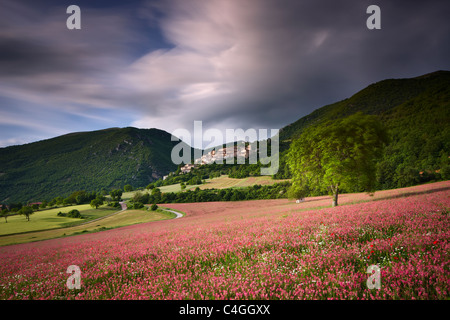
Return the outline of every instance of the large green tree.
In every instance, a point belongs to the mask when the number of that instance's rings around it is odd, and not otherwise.
[[[6,224],[7,222],[7,218],[9,214],[9,211],[5,208],[6,209],[2,209],[0,212],[0,216],[3,217],[4,217],[5,221]]]
[[[314,193],[328,191],[333,197],[333,206],[338,206],[338,195],[341,190],[352,191],[363,191],[374,192],[376,184],[376,164],[383,154],[384,147],[388,142],[388,135],[382,123],[374,116],[357,113],[346,118],[324,122],[307,128],[298,139],[292,142],[288,154],[287,161],[292,174],[293,184],[289,194],[299,197]]]
[[[103,201],[101,198],[97,198],[92,200],[91,199],[90,206],[96,209],[98,209],[99,206],[103,205],[104,202]]]

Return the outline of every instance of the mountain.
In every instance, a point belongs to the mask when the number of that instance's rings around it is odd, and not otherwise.
[[[25,145],[0,148],[0,202],[19,202],[49,200],[57,196],[66,196],[77,190],[98,191],[103,188],[109,189],[120,188],[127,184],[137,187],[142,187],[177,169],[171,160],[171,150],[178,142],[171,141],[171,135],[167,132],[155,129],[139,129],[129,128],[113,128],[99,131],[74,133]],[[388,79],[370,85],[349,98],[320,108],[280,130],[280,169],[275,178],[289,178],[290,174],[284,160],[290,143],[301,135],[302,131],[309,126],[322,123],[327,120],[339,119],[358,112],[378,115],[386,126],[391,138],[383,158],[378,164],[377,180],[379,189],[384,189],[408,186],[423,182],[439,179],[450,179],[450,71],[438,71],[418,77],[405,79]]]
[[[0,148],[0,202],[19,202],[49,200],[57,196],[66,196],[77,190],[99,191],[103,188],[109,189],[122,188],[125,184],[130,184],[134,187],[143,187],[177,169],[171,160],[172,147],[180,142],[171,141],[171,134],[157,129],[138,129],[129,127],[127,128],[114,128],[98,131],[73,133],[46,140],[23,145]]]
[[[378,188],[384,189],[408,186],[436,179],[450,179],[449,173],[450,169],[450,71],[438,71],[418,77],[403,79],[388,79],[370,85],[349,98],[320,108],[280,130],[281,169],[277,177],[286,177],[290,175],[283,159],[292,141],[300,136],[305,128],[329,120],[342,118],[358,112],[376,115],[383,121],[391,137],[391,141],[387,147],[384,157],[378,164]]]
[[[395,109],[406,103],[411,106],[411,110],[399,108],[406,112],[421,111],[416,108],[412,107],[413,104],[417,107],[419,103],[418,98],[425,98],[431,103],[435,102],[442,111],[448,111],[449,102],[450,78],[450,71],[437,71],[419,77],[402,79],[390,79],[381,81],[370,85],[349,98],[317,109],[307,116],[303,117],[291,124],[286,126],[280,130],[280,139],[283,141],[298,137],[304,129],[310,125],[323,121],[336,119],[351,115],[359,111],[368,114],[375,114],[380,116],[385,119],[390,117]]]

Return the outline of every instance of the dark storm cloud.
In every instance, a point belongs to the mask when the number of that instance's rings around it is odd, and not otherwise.
[[[72,73],[74,72],[81,73],[90,71],[87,65],[84,65],[80,60],[80,52],[72,51],[67,51],[62,48],[33,41],[27,41],[19,39],[0,39],[0,46],[2,49],[0,52],[0,63],[1,75],[4,77],[31,76],[48,72]]]
[[[45,14],[29,5],[20,5],[20,1],[5,0],[6,10],[0,10],[0,81],[0,95],[55,107],[55,112],[63,111],[93,118],[99,116],[95,108],[126,111],[135,120],[125,125],[160,128],[170,132],[177,128],[192,129],[194,120],[202,120],[205,128],[279,128],[293,122],[317,108],[346,98],[374,82],[389,78],[413,77],[440,69],[450,69],[449,7],[445,1],[389,1],[281,0],[175,0],[134,2],[132,7],[89,7],[89,2],[82,3],[82,31],[68,33],[65,27],[66,14],[60,15],[61,8],[49,7]],[[368,30],[366,8],[375,3],[381,8],[381,30]],[[148,28],[159,29],[159,33],[151,33]],[[139,19],[146,23],[137,25]]]
[[[438,70],[449,68],[448,56],[450,56],[450,24],[447,17],[450,13],[450,7],[447,1],[399,1],[382,1],[380,5],[382,9],[382,32],[375,32],[362,39],[360,55],[361,62],[361,70],[368,74],[373,74],[379,77],[411,77]]]
[[[133,18],[133,10],[108,8],[98,9],[82,6],[82,17],[83,29],[76,32],[67,29],[66,25],[67,13],[63,1],[19,1],[5,0],[0,2],[0,125],[0,147],[16,143],[17,141],[28,142],[51,137],[73,131],[100,129],[109,126],[118,126],[117,122],[111,121],[119,117],[129,120],[115,103],[115,95],[121,91],[114,86],[114,77],[135,58],[139,45],[145,38],[142,34],[135,32],[136,24]]]
[[[320,107],[348,97],[372,83],[387,78],[411,77],[449,67],[448,58],[449,28],[446,22],[447,13],[444,1],[428,2],[394,1],[377,1],[382,11],[382,30],[369,30],[366,26],[367,14],[366,9],[373,2],[365,1],[172,1],[167,7],[166,19],[161,22],[166,35],[176,48],[158,55],[159,67],[170,64],[170,68],[165,72],[155,66],[150,56],[146,63],[139,64],[139,70],[135,75],[139,79],[147,78],[159,84],[158,78],[153,78],[152,74],[170,78],[171,70],[183,65],[183,78],[172,88],[170,82],[161,85],[169,92],[170,99],[147,99],[154,102],[141,104],[142,112],[148,115],[135,123],[140,127],[163,121],[169,129],[180,124],[191,129],[193,120],[203,120],[207,125],[221,128],[230,127],[269,127],[278,128],[290,123]],[[194,61],[195,68],[185,67],[190,61]],[[167,111],[163,119],[155,115],[155,109],[160,115]],[[144,90],[142,96],[146,96],[149,92]]]
[[[114,90],[113,78],[135,58],[134,51],[137,44],[144,39],[143,35],[136,32],[130,9],[118,11],[110,8],[98,9],[84,7],[82,17],[83,29],[75,31],[66,29],[66,20],[68,15],[64,6],[46,6],[44,2],[37,3],[5,0],[0,5],[0,95],[7,98],[22,101],[21,107],[11,108],[9,104],[0,104],[0,110],[4,116],[0,120],[1,124],[7,124],[10,119],[17,119],[19,111],[27,108],[31,110],[38,108],[47,113],[47,120],[51,128],[59,125],[54,118],[64,114],[69,114],[74,116],[84,115],[88,118],[100,118],[96,113],[96,109],[118,108],[114,103],[114,94],[120,90]],[[27,126],[34,120],[27,118],[27,113],[21,112],[22,128]],[[63,127],[71,127],[67,120]],[[55,133],[61,131],[55,128]],[[19,125],[16,120],[14,125]]]

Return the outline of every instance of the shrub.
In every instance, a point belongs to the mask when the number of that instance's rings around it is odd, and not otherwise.
[[[57,216],[63,217],[76,218],[83,218],[78,210],[74,209],[66,213],[58,212]]]
[[[143,203],[139,202],[135,202],[133,205],[134,210],[135,209],[139,209],[144,207]]]
[[[445,180],[449,180],[450,178],[450,165],[446,165],[442,167],[440,171],[441,177],[441,178]]]
[[[120,206],[119,202],[115,201],[112,202],[108,205],[114,208],[119,208]]]
[[[156,204],[152,204],[151,209],[153,211],[157,210],[158,209],[158,205]]]
[[[74,218],[81,218],[81,215],[79,211],[75,209],[74,209],[70,211],[69,212],[67,215],[67,217]]]

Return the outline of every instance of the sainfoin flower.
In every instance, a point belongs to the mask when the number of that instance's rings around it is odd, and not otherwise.
[[[95,233],[18,245],[0,247],[0,299],[275,299],[448,299],[450,286],[449,263],[450,242],[449,193],[450,181],[410,188],[412,195],[398,198],[399,190],[377,192],[380,198],[375,201],[360,202],[364,195],[342,195],[342,207],[312,209],[329,203],[329,197],[309,198],[299,205],[287,200],[270,200],[185,204],[169,205],[186,213],[184,218],[136,225]],[[78,265],[81,271],[81,289],[70,289],[65,285],[69,276],[66,272],[69,265]],[[370,275],[365,272],[372,264],[380,267],[381,289],[369,289],[365,283]]]

